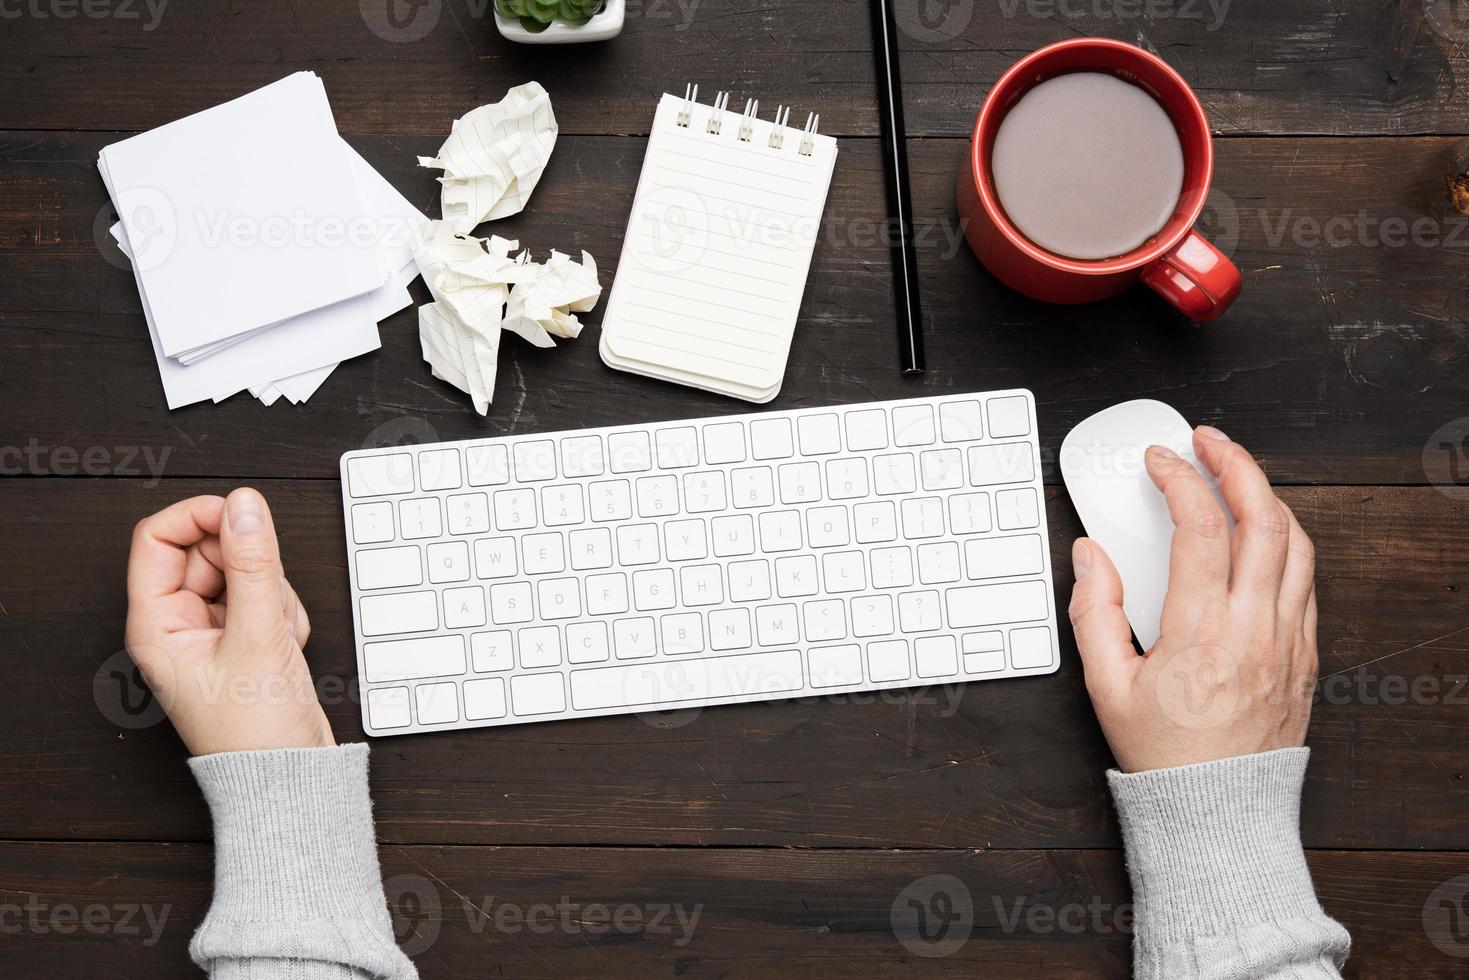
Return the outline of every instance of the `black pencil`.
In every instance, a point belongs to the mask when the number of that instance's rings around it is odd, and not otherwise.
[[[922,320],[909,183],[895,19],[889,0],[869,0],[872,17],[882,147],[885,173],[893,274],[897,309],[897,333],[900,369],[904,375],[916,375],[925,372]]]

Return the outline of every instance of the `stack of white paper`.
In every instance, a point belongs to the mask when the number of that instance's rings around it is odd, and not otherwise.
[[[407,286],[417,273],[412,251],[413,230],[427,220],[338,135],[322,83],[314,73],[300,72],[230,102],[103,148],[98,165],[121,220],[111,232],[132,264],[170,409],[247,390],[268,405],[282,396],[297,404],[315,392],[339,362],[379,348],[378,321],[412,304]]]

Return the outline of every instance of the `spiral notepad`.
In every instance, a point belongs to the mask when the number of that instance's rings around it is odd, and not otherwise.
[[[803,130],[788,127],[790,108],[777,108],[774,120],[759,119],[758,102],[748,101],[742,114],[728,110],[729,93],[719,93],[712,106],[698,104],[696,86],[681,97],[664,93],[657,109],[616,276],[603,319],[600,353],[608,366],[757,402],[770,401],[780,389],[836,156],[836,139],[816,133],[819,116],[810,116]]]

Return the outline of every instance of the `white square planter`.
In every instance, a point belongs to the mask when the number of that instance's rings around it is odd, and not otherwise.
[[[534,33],[523,28],[517,18],[507,18],[495,13],[495,22],[500,34],[511,41],[527,44],[562,44],[592,42],[609,39],[620,34],[624,26],[626,11],[626,0],[607,0],[604,8],[584,25],[574,26],[556,20],[542,32]]]

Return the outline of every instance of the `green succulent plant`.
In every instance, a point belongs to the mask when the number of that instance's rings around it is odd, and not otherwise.
[[[503,17],[517,19],[523,28],[532,33],[539,33],[558,20],[571,26],[584,25],[604,7],[606,0],[494,0],[495,10]]]

